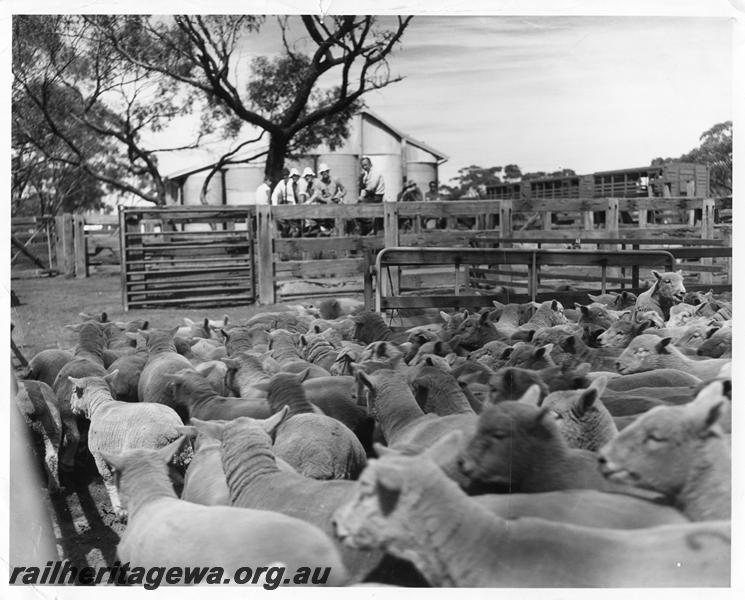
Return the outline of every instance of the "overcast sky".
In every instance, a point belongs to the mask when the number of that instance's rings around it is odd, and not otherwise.
[[[182,6],[160,2],[96,3],[94,9],[101,12],[232,12],[317,12],[319,5],[341,14],[372,8],[395,13],[418,12],[390,63],[392,73],[402,75],[405,80],[365,96],[368,106],[393,125],[450,156],[439,172],[443,184],[462,167],[475,163],[484,167],[516,163],[525,171],[571,168],[580,173],[645,165],[656,156],[677,156],[697,146],[700,134],[717,122],[732,119],[733,21],[723,12],[701,8],[728,5],[714,0],[657,0],[617,2],[574,0],[461,3],[446,16],[430,14],[443,9],[442,3],[413,4],[381,2],[321,2],[190,2]],[[276,18],[269,18],[261,33],[250,35],[239,52],[244,59],[281,50]],[[164,173],[201,164],[212,157],[207,152],[160,156]],[[554,11],[548,16],[463,16],[464,11],[494,13],[500,10],[514,12]],[[177,138],[190,128],[179,122],[159,142],[162,148],[179,144]],[[30,5],[61,9],[59,3],[10,2],[16,13]],[[91,11],[91,4],[64,3],[65,12]],[[571,16],[591,14],[599,9],[632,16]],[[208,148],[214,154],[227,147],[214,136]]]

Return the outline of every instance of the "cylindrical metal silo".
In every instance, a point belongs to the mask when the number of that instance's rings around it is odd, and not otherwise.
[[[426,193],[428,189],[428,185],[430,181],[437,181],[437,167],[436,163],[409,162],[407,165],[407,179],[415,181],[418,186],[422,191],[422,195]]]
[[[321,154],[318,158],[318,168],[324,162],[329,168],[332,179],[339,179],[347,192],[347,200],[359,197],[359,191],[358,186],[360,169],[359,164],[359,159],[356,155],[348,154]]]
[[[226,205],[237,205],[254,204],[256,190],[263,180],[264,174],[264,164],[258,164],[236,165],[230,166],[226,171],[225,181],[226,189]]]
[[[209,171],[202,171],[204,172],[195,173],[187,177],[183,186],[183,204],[186,206],[197,206],[201,204],[200,199],[201,189]],[[220,173],[215,173],[210,182],[207,191],[207,203],[213,205],[222,205],[222,178]],[[210,231],[209,224],[196,223],[184,224],[184,231]]]

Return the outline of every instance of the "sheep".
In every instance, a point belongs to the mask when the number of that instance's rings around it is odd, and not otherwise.
[[[701,383],[701,379],[689,373],[676,369],[663,368],[652,371],[649,371],[616,377],[609,379],[606,389],[620,392],[645,387],[685,387],[696,386]]]
[[[225,379],[227,387],[235,393],[243,397],[258,397],[265,396],[265,391],[261,389],[262,385],[268,383],[271,377],[265,367],[261,356],[252,352],[242,351],[220,360],[228,367]]]
[[[326,415],[336,419],[348,427],[359,440],[368,456],[372,451],[373,433],[375,425],[374,419],[368,415],[366,409],[356,404],[356,382],[354,376],[332,376],[307,379],[302,382],[303,391],[307,400],[322,411]]]
[[[715,402],[699,401],[680,406],[656,407],[645,413],[625,429],[612,441],[600,450],[599,457],[603,473],[609,480],[625,483],[664,494],[680,510],[693,521],[731,519],[731,453],[729,441],[718,423],[725,398],[719,398]]]
[[[255,418],[266,418],[272,414],[271,407],[264,397],[248,398],[239,398],[222,396],[217,394],[210,382],[197,372],[190,369],[185,369],[167,375],[168,382],[163,403],[172,407],[180,414],[186,414],[185,423],[196,417],[202,420],[229,419],[244,416]]]
[[[470,316],[469,310],[466,310],[462,312],[457,312],[451,315],[448,314],[441,310],[439,314],[443,322],[441,327],[440,336],[443,341],[450,341],[457,331],[463,321]]]
[[[155,329],[149,332],[142,332],[146,338],[148,351],[148,360],[141,373],[138,384],[138,397],[141,402],[147,402],[162,403],[177,411],[182,420],[188,420],[189,416],[184,406],[179,406],[166,389],[170,382],[169,375],[184,369],[193,369],[189,360],[176,352],[174,337],[177,328],[168,330],[162,329]]]
[[[227,355],[227,351],[226,347],[216,340],[197,338],[193,338],[187,342],[191,345],[192,361],[194,365],[204,362],[209,361],[219,360]]]
[[[701,356],[707,356],[713,358],[732,357],[732,327],[730,321],[717,330],[709,330],[707,334],[707,339],[698,347],[697,354]]]
[[[279,470],[272,450],[270,434],[284,416],[283,411],[262,422],[243,417],[222,424],[195,420],[193,424],[198,431],[220,441],[223,470],[226,477],[232,506],[272,511],[301,519],[318,527],[333,539],[342,556],[344,564],[352,581],[360,581],[376,567],[383,555],[380,551],[351,551],[334,537],[332,518],[334,510],[353,496],[356,482],[345,480],[315,480]]]
[[[366,373],[362,370],[357,370],[357,379],[369,389],[368,410],[378,421],[388,446],[405,448],[419,451],[432,445],[440,438],[453,430],[461,430],[468,436],[476,430],[476,415],[471,413],[460,413],[441,417],[424,413],[417,403],[403,375],[390,369],[379,369],[372,373]]]
[[[206,379],[218,395],[225,396],[229,395],[230,391],[226,382],[228,372],[228,368],[226,364],[220,360],[211,360],[193,366],[194,370]]]
[[[604,392],[607,381],[603,376],[592,382],[586,389],[569,391],[558,391],[550,393],[538,405],[549,409],[556,420],[559,430],[570,447],[596,451],[612,439],[618,432],[612,417],[600,398]]]
[[[115,486],[112,473],[108,467],[102,453],[107,452],[117,452],[137,448],[148,448],[155,449],[167,445],[179,437],[176,427],[184,424],[173,409],[162,404],[154,403],[128,403],[114,400],[107,382],[117,374],[113,373],[102,377],[69,378],[72,388],[70,404],[73,412],[84,416],[91,421],[88,436],[88,448],[94,459],[97,469],[103,480],[115,515],[122,520],[126,515]],[[190,448],[181,454],[180,459],[184,465],[190,457]]]
[[[702,315],[709,304],[701,304],[695,306],[682,302],[671,307],[669,312],[670,317],[665,324],[665,328],[670,328],[679,327],[690,324],[694,322],[709,322],[709,317]]]
[[[473,414],[474,410],[454,377],[436,367],[424,364],[409,372],[408,380],[417,402],[425,413],[433,413],[439,416],[444,416],[454,414]]]
[[[285,460],[303,476],[318,479],[355,479],[366,463],[366,453],[361,443],[350,429],[334,418],[314,412],[313,407],[306,397],[302,385],[305,374],[295,375],[280,372],[269,381],[267,398],[273,414],[288,406],[287,417],[280,421],[274,432],[273,450],[276,456]]]
[[[588,294],[588,296],[592,302],[602,304],[614,310],[622,310],[633,307],[635,305],[637,298],[635,294],[627,291],[624,291],[620,293],[613,293],[597,295]]]
[[[502,339],[494,323],[489,318],[488,312],[483,314],[470,316],[464,319],[455,332],[451,344],[458,348],[462,348],[471,351],[479,349],[489,342]]]
[[[14,398],[18,408],[29,428],[33,445],[47,475],[47,488],[50,493],[56,493],[61,489],[58,472],[60,447],[62,439],[62,424],[56,397],[50,386],[42,381],[18,381],[18,391]]]
[[[114,361],[107,369],[107,373],[119,372],[110,385],[113,392],[117,400],[128,402],[135,402],[139,401],[138,391],[139,379],[148,359],[148,354],[146,348],[131,354],[122,356]]]
[[[231,357],[241,352],[246,352],[251,351],[258,345],[269,345],[270,337],[267,329],[260,325],[256,325],[251,327],[241,326],[232,328],[228,331],[222,330],[223,339],[225,344],[227,355]]]
[[[586,363],[590,365],[590,371],[614,371],[616,361],[623,350],[616,348],[592,348],[585,343],[577,334],[566,336],[551,353],[551,358],[558,364],[560,364],[566,368],[571,367],[576,367],[582,364]]]
[[[52,387],[59,371],[68,363],[75,359],[74,355],[68,351],[57,349],[47,349],[39,352],[30,359],[26,376],[27,378],[39,381],[44,383],[50,387]]]
[[[375,312],[366,310],[358,313],[353,317],[356,326],[354,336],[354,340],[366,345],[376,341],[389,341],[395,343],[401,343],[405,342],[408,336],[405,332],[399,333],[394,333],[385,323],[381,315]]]
[[[63,366],[58,373],[52,386],[56,396],[63,428],[62,451],[60,457],[60,467],[63,471],[70,472],[74,469],[76,455],[80,446],[84,449],[85,437],[85,425],[79,422],[71,410],[70,401],[72,388],[68,377],[106,376],[106,372],[102,356],[105,349],[103,334],[97,323],[87,322],[75,327],[79,335],[79,341],[75,348],[74,354],[75,358]]]
[[[730,522],[680,524],[625,531],[578,526],[532,518],[521,518],[509,521],[496,516],[467,496],[428,459],[420,457],[389,457],[371,462],[362,475],[353,497],[335,513],[336,534],[352,549],[383,549],[412,561],[431,585],[473,587],[565,587],[730,586]]]
[[[554,366],[557,366],[551,356],[554,347],[553,343],[538,347],[526,342],[516,342],[503,367],[508,367],[512,366],[517,367],[538,370]]]
[[[340,344],[336,345],[328,340],[328,337],[322,333],[308,333],[301,336],[300,341],[303,357],[308,361],[321,367],[330,373],[332,367],[336,361]]]
[[[585,450],[570,448],[548,408],[530,405],[529,398],[538,398],[538,387],[532,387],[521,401],[508,401],[486,406],[479,416],[476,432],[458,458],[458,466],[473,484],[490,486],[496,489],[527,493],[579,488],[597,489],[605,491],[624,491],[620,486],[610,486],[599,471],[595,453]]]
[[[631,340],[642,333],[653,325],[649,320],[634,321],[629,314],[628,318],[623,317],[616,321],[605,331],[597,336],[596,340],[600,347],[609,348],[623,348],[627,347]]]
[[[692,401],[694,397],[694,388],[689,386],[659,387],[648,387],[634,388],[622,391],[617,391],[606,389],[601,397],[603,403],[613,417],[637,415],[657,406],[682,404]]]
[[[196,428],[192,426],[177,427],[178,432],[190,438],[196,438],[194,442],[194,453],[184,475],[184,480],[181,498],[187,501],[209,506],[220,505],[230,505],[230,497],[224,472],[223,472],[219,441],[197,432]],[[296,473],[295,469],[282,459],[275,457],[279,469],[284,472]],[[226,421],[218,421],[224,424]]]
[[[523,331],[536,330],[546,327],[570,323],[564,314],[564,308],[561,303],[555,300],[550,300],[541,303],[531,318],[524,324],[518,328]]]
[[[129,511],[129,523],[117,547],[118,558],[123,562],[145,567],[157,566],[161,568],[207,565],[224,569],[225,574],[232,574],[241,568],[273,565],[267,573],[265,587],[271,589],[289,581],[272,577],[270,588],[269,572],[276,568],[299,574],[299,569],[313,569],[327,573],[326,585],[341,585],[347,582],[346,572],[334,543],[318,528],[304,521],[273,512],[223,506],[207,507],[178,499],[169,481],[167,464],[180,449],[181,439],[159,450],[135,449],[119,453],[103,452],[103,459],[117,474],[119,489]]]
[[[364,301],[348,298],[340,298],[336,299],[325,299],[320,303],[318,308],[321,318],[329,320],[333,320],[346,315],[355,315],[364,309]]]
[[[671,338],[660,338],[654,335],[642,334],[634,339],[618,358],[617,363],[617,371],[622,374],[629,374],[660,369],[676,369],[690,374],[703,380],[713,379],[719,371],[730,359],[714,359],[694,360],[682,354],[679,349],[671,345]]]
[[[278,363],[281,370],[286,372],[297,373],[309,369],[309,375],[313,377],[324,376],[329,376],[330,374],[327,370],[317,365],[311,363],[301,357],[294,340],[294,334],[284,329],[270,331],[270,345],[271,355]]]
[[[709,406],[720,404],[719,416],[718,423],[722,430],[726,434],[731,434],[732,427],[731,418],[732,399],[731,396],[731,377],[727,377],[714,380],[701,388],[692,402],[698,405]]]
[[[683,281],[682,271],[660,273],[652,269],[655,280],[654,284],[647,290],[638,296],[634,309],[635,321],[641,320],[636,316],[648,311],[654,312],[664,321],[668,321],[670,308],[674,305],[682,301],[686,293]]]

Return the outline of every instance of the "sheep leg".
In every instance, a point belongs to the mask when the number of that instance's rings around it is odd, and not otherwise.
[[[115,483],[113,474],[101,456],[94,456],[96,466],[102,478],[109,497],[115,515],[120,521],[125,522],[128,514],[122,505],[117,488]]]
[[[45,434],[43,437],[44,443],[44,460],[47,473],[47,488],[50,493],[56,493],[60,491],[61,487],[58,474],[59,460],[58,450],[51,441]]]
[[[80,441],[80,434],[74,416],[70,415],[69,418],[63,418],[64,436],[64,442],[60,460],[62,470],[73,471],[75,464],[75,458]]]

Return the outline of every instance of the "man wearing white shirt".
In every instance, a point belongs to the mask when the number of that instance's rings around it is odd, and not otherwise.
[[[257,187],[255,195],[255,205],[266,205],[270,204],[271,187],[270,186],[270,178],[267,176],[265,176],[261,184]]]
[[[298,182],[300,178],[300,173],[295,167],[290,170],[284,169],[283,174],[283,178],[275,187],[271,197],[271,205],[288,204],[296,204],[299,193],[298,186]]]

